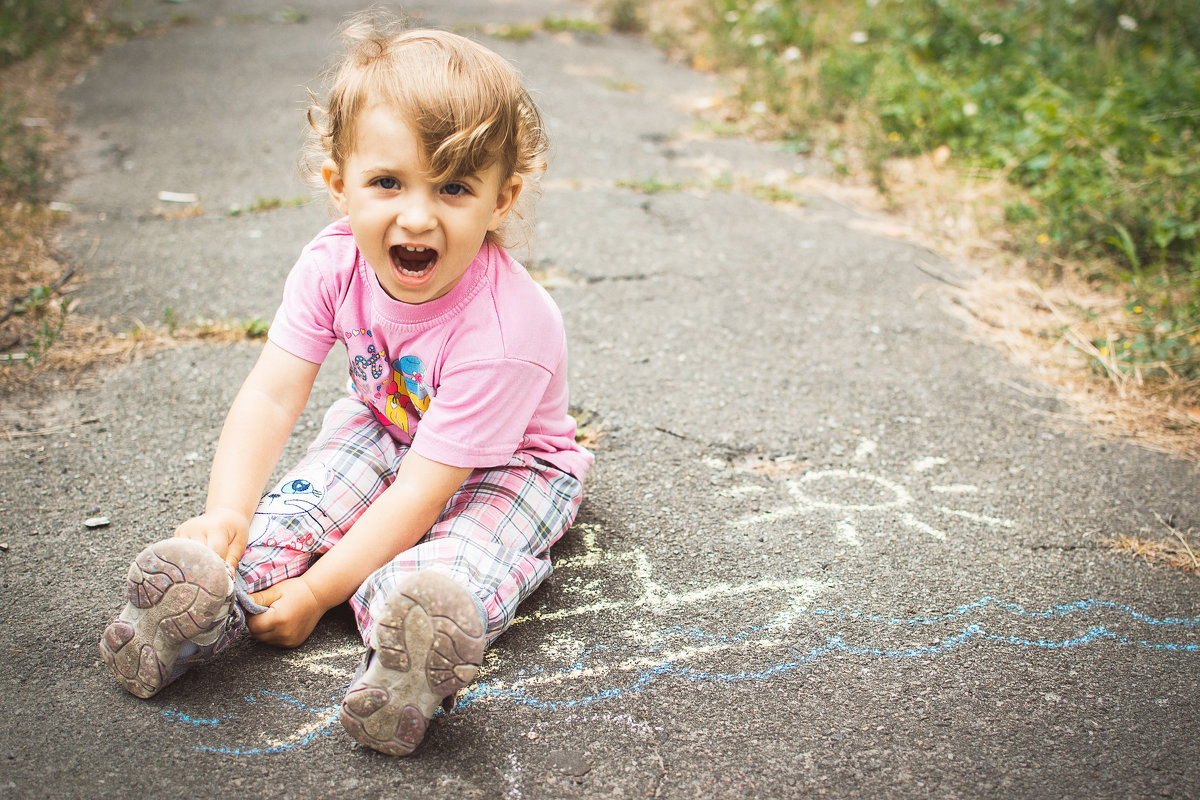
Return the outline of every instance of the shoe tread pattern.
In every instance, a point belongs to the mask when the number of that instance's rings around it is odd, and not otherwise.
[[[422,742],[430,719],[445,699],[470,683],[479,672],[485,643],[485,629],[473,600],[464,588],[438,573],[423,572],[411,577],[395,591],[376,623],[371,647],[343,702],[341,720],[344,727],[363,744],[390,755],[408,755]]]
[[[114,675],[130,693],[143,698],[153,696],[168,683],[182,644],[212,630],[227,618],[233,597],[233,584],[224,564],[215,553],[200,543],[182,539],[168,539],[149,546],[136,557],[127,575],[127,594],[129,602],[120,616],[105,629],[99,645],[102,658]]]

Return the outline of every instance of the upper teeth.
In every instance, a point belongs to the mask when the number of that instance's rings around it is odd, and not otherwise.
[[[425,252],[428,248],[421,246],[413,246],[403,245],[404,249],[410,252]]]

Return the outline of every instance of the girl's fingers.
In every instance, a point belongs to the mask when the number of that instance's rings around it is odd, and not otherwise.
[[[252,636],[256,639],[269,643],[270,635],[275,627],[273,617],[275,616],[269,608],[267,611],[257,615],[247,615],[246,620],[246,625]]]
[[[281,596],[281,592],[278,587],[273,585],[258,592],[252,593],[249,597],[262,606],[270,607]]]

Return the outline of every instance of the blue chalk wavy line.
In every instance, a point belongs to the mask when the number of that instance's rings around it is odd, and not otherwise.
[[[980,623],[972,623],[932,644],[893,649],[848,644],[840,634],[827,638],[825,643],[801,652],[792,647],[794,658],[756,670],[726,672],[696,669],[674,663],[669,658],[636,674],[631,683],[572,700],[543,700],[520,688],[520,679],[507,686],[498,681],[477,684],[460,696],[460,704],[504,700],[551,711],[590,704],[641,691],[660,678],[673,677],[698,682],[734,683],[749,680],[760,680],[784,674],[829,657],[845,655],[887,659],[921,658],[948,653],[971,641],[978,640],[1030,648],[1069,650],[1102,641],[1158,651],[1191,654],[1200,653],[1200,643],[1180,642],[1153,642],[1117,634],[1104,625],[1091,626],[1079,636],[1063,639],[1031,638],[991,633]],[[1031,620],[1055,619],[1088,612],[1112,612],[1156,628],[1193,629],[1200,627],[1200,618],[1152,617],[1121,603],[1092,599],[1057,605],[1043,611],[1030,611],[1015,603],[984,597],[937,616],[889,617],[872,613],[818,608],[806,612],[813,617],[827,617],[853,622],[867,622],[899,627],[915,628],[951,623],[963,617],[990,608]],[[730,636],[717,636],[678,626],[657,631],[656,639],[684,638],[700,644],[728,645],[751,639],[778,626],[753,626]],[[585,669],[600,653],[634,650],[629,646],[597,645],[585,649],[576,664],[555,672],[534,671],[522,675],[527,678],[544,675],[565,674]],[[656,643],[640,650],[643,655],[667,647]]]
[[[310,732],[296,741],[263,747],[253,747],[249,748],[197,745],[192,748],[198,751],[228,755],[262,755],[282,752],[306,746],[316,739],[330,734],[332,725],[326,725]],[[286,693],[261,690],[256,695],[243,697],[245,703],[256,703],[262,698],[269,698],[317,716],[328,714],[340,707],[341,700],[340,695],[333,705],[325,707],[314,707]],[[175,709],[165,709],[162,714],[173,721],[195,727],[217,727],[232,720],[234,715],[226,715],[210,719],[201,719],[193,718]]]
[[[1086,614],[1114,614],[1161,631],[1185,631],[1200,628],[1200,617],[1152,617],[1129,606],[1092,598],[1032,611],[1013,603],[986,596],[939,615],[927,616],[891,617],[867,612],[817,608],[804,612],[811,617],[912,629],[964,622],[962,629],[926,644],[897,648],[884,648],[848,643],[840,632],[805,650],[797,646],[789,647],[790,658],[758,669],[723,671],[695,668],[675,663],[671,656],[634,674],[628,683],[569,700],[542,699],[520,685],[531,678],[568,676],[610,656],[650,656],[682,640],[701,645],[734,646],[780,632],[780,625],[750,626],[732,635],[715,635],[696,628],[680,626],[666,627],[653,634],[658,643],[638,646],[599,643],[586,648],[574,664],[557,670],[534,669],[520,672],[515,680],[481,682],[459,695],[459,709],[481,702],[506,701],[541,710],[554,711],[589,705],[645,690],[658,679],[675,678],[700,683],[733,683],[770,678],[792,672],[826,658],[853,656],[883,659],[925,658],[949,653],[974,640],[1004,645],[1055,650],[1070,650],[1100,642],[1179,654],[1200,654],[1200,643],[1181,641],[1154,642],[1117,633],[1104,625],[1092,625],[1079,635],[1063,639],[1034,638],[990,632],[980,623],[965,619],[990,609],[1028,620],[1051,620]],[[263,755],[301,748],[334,731],[336,719],[293,741],[261,747],[194,746],[196,750],[227,755]],[[331,706],[314,707],[288,694],[263,690],[244,698],[246,704],[269,698],[317,716],[329,715],[340,706],[340,694]],[[234,717],[230,715],[208,719],[192,717],[174,708],[162,712],[170,721],[200,729],[219,729]]]

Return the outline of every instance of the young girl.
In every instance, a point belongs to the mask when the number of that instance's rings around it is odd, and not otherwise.
[[[476,676],[484,648],[510,624],[517,606],[550,572],[549,548],[573,522],[592,455],[575,443],[575,423],[568,414],[566,343],[561,317],[552,300],[500,246],[500,233],[523,189],[542,172],[547,142],[538,111],[508,62],[464,37],[433,30],[394,31],[361,18],[345,29],[350,51],[334,73],[328,101],[308,113],[322,181],[344,218],[328,226],[305,248],[290,275],[264,351],[231,406],[214,456],[205,511],[138,555],[128,573],[128,604],[101,637],[101,655],[128,692],[149,698],[190,667],[222,651],[244,628],[262,642],[292,648],[304,642],[325,611],[349,599],[368,650],[343,702],[340,721],[355,738],[378,751],[404,756],[417,747],[436,708]],[[336,340],[347,348],[350,393],[333,404],[307,454],[272,490],[259,497],[306,402],[320,365]]]

